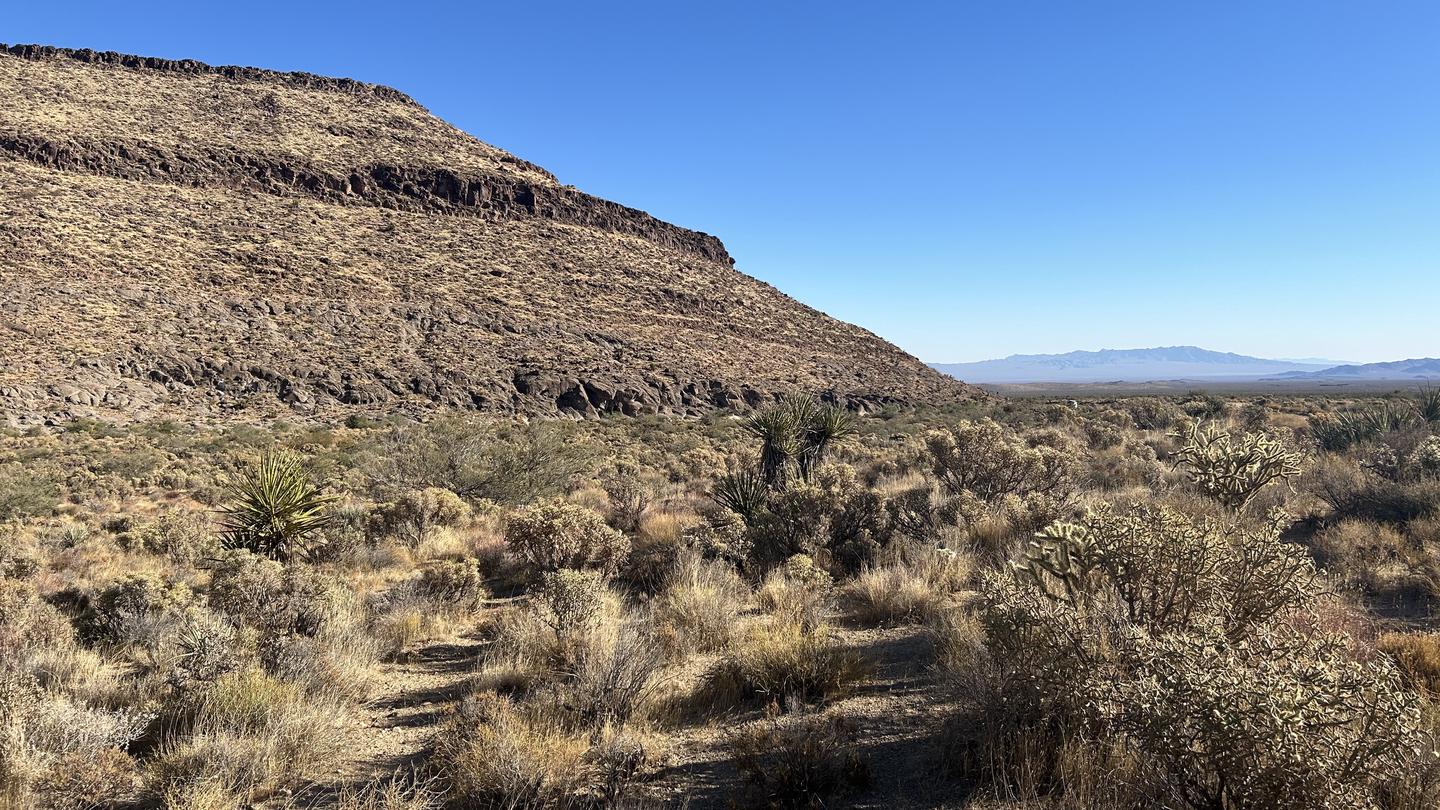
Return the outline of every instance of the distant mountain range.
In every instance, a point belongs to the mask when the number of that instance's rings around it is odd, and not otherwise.
[[[1275,375],[1277,379],[1309,380],[1313,379],[1334,380],[1440,380],[1440,358],[1416,358],[1398,361],[1340,365],[1318,371],[1293,371]]]
[[[1270,359],[1206,350],[1192,345],[1138,349],[1083,351],[1049,355],[1015,355],[1002,359],[965,363],[931,363],[935,369],[971,383],[1054,383],[1141,382],[1185,380],[1205,381],[1284,380],[1323,380],[1328,379],[1379,380],[1440,379],[1440,359],[1420,359],[1387,363],[1353,364],[1320,358]]]

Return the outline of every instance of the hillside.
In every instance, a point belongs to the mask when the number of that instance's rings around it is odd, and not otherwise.
[[[448,407],[537,414],[692,412],[756,402],[791,389],[827,393],[853,404],[946,402],[976,394],[865,330],[834,320],[737,271],[721,241],[561,185],[550,173],[447,125],[397,90],[343,79],[35,46],[0,46],[0,410],[12,424],[89,417],[306,413]]]
[[[1082,351],[1045,355],[1013,355],[1003,359],[966,363],[932,364],[933,368],[973,383],[1092,382],[1141,382],[1178,379],[1216,380],[1252,378],[1295,371],[1303,372],[1323,369],[1325,365],[1300,361],[1273,360],[1207,350],[1192,346],[1178,346],[1141,349]]]

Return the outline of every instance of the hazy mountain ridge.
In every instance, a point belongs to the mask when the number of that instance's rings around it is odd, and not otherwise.
[[[1324,365],[1268,359],[1208,350],[1193,346],[1174,346],[1133,349],[1106,349],[1095,351],[1076,351],[1060,354],[1014,355],[1001,359],[966,363],[931,363],[933,368],[973,383],[1146,381],[1176,379],[1240,379],[1295,372],[1320,371]]]
[[[1345,379],[1400,380],[1417,379],[1421,380],[1440,379],[1440,358],[1413,358],[1404,360],[1361,364],[1347,364],[1311,372],[1289,372],[1275,376],[1280,379]]]

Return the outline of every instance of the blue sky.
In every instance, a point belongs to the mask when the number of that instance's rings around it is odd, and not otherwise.
[[[397,86],[453,124],[555,172],[562,181],[723,238],[742,269],[833,315],[866,326],[929,361],[965,361],[1022,353],[1182,344],[1268,356],[1322,356],[1367,361],[1440,353],[1440,2],[1000,0],[985,2],[435,2],[11,3],[0,20],[0,42],[37,42],[347,76]]]

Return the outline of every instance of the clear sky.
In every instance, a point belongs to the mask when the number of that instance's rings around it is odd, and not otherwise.
[[[9,2],[0,18],[0,42],[35,42],[348,76],[398,87],[459,127],[553,171],[562,181],[722,238],[744,271],[838,317],[863,325],[929,361],[965,361],[1022,353],[1182,344],[1266,356],[1317,356],[1364,361],[1440,355],[1440,3],[1433,0],[1048,0],[847,3],[840,0],[533,2],[48,2]]]

